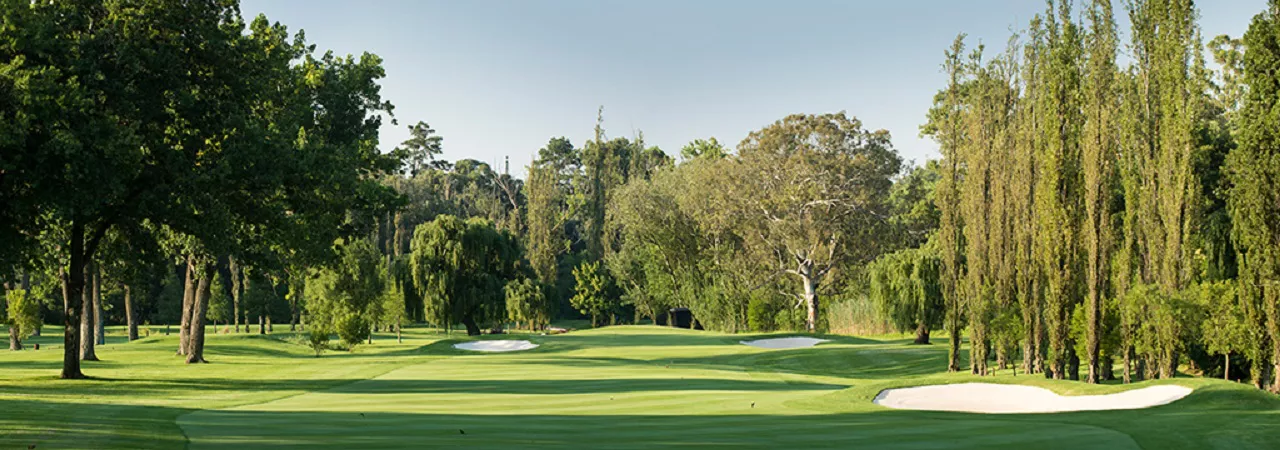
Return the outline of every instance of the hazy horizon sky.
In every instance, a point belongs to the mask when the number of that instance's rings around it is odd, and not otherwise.
[[[968,33],[970,47],[982,41],[990,52],[1002,51],[1013,30],[1022,30],[1033,15],[1044,10],[1044,2],[1034,0],[906,1],[722,1],[510,0],[428,1],[242,0],[241,11],[247,19],[262,13],[296,31],[304,29],[309,42],[339,54],[375,53],[384,59],[383,97],[393,103],[399,125],[383,124],[380,147],[389,150],[408,137],[407,125],[426,120],[443,138],[445,160],[471,158],[500,165],[509,155],[512,172],[518,175],[550,137],[567,136],[578,147],[591,138],[598,107],[604,106],[604,127],[609,137],[631,137],[642,129],[647,145],[657,145],[674,157],[692,139],[712,137],[733,148],[748,133],[790,114],[844,111],[861,119],[867,129],[888,129],[903,159],[919,162],[938,156],[934,142],[918,137],[918,127],[945,77],[939,71],[944,51],[959,32]],[[1252,17],[1266,8],[1266,0],[1218,0],[1199,3],[1204,40],[1220,34],[1242,35]],[[1118,20],[1125,24],[1123,2],[1116,2]]]

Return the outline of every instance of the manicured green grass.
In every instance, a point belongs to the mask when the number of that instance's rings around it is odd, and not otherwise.
[[[0,354],[0,449],[37,444],[39,448],[253,448],[281,446],[304,448],[527,448],[765,447],[784,448],[1276,448],[1280,443],[1280,400],[1248,387],[1215,380],[1185,378],[1167,381],[1196,388],[1194,394],[1170,405],[1143,410],[1034,415],[993,415],[899,411],[875,406],[870,400],[883,388],[978,380],[968,374],[943,374],[945,345],[911,346],[902,338],[865,339],[829,336],[834,341],[811,349],[763,350],[737,344],[750,337],[648,327],[613,327],[552,336],[522,336],[542,346],[527,352],[479,354],[452,349],[452,344],[469,337],[409,329],[403,345],[386,335],[352,353],[332,352],[318,359],[284,333],[273,335],[211,335],[206,352],[211,364],[188,366],[172,355],[177,336],[154,336],[128,344],[111,341],[97,352],[104,361],[84,365],[92,381],[55,380],[61,353],[44,349]],[[1130,389],[1119,384],[1097,386],[1004,374],[981,381],[1038,385],[1066,394],[1104,393]]]

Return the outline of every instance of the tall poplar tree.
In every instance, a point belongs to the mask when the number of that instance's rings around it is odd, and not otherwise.
[[[1117,40],[1116,31],[1110,0],[1093,0],[1085,14],[1089,27],[1086,37],[1086,65],[1082,86],[1083,94],[1084,125],[1081,142],[1081,166],[1084,185],[1084,218],[1082,234],[1086,253],[1085,270],[1086,296],[1084,304],[1087,324],[1086,341],[1088,371],[1087,382],[1098,383],[1101,370],[1100,364],[1110,364],[1110,360],[1100,361],[1100,345],[1103,322],[1103,298],[1106,294],[1111,243],[1111,226],[1108,206],[1113,184],[1113,171],[1112,162],[1116,156],[1117,131],[1114,115],[1118,107],[1118,97],[1115,89]]]
[[[1078,200],[1081,196],[1079,138],[1081,118],[1077,93],[1080,85],[1080,69],[1078,63],[1082,54],[1078,27],[1073,21],[1069,2],[1051,3],[1045,14],[1046,49],[1040,83],[1043,90],[1036,100],[1043,127],[1039,127],[1037,137],[1039,141],[1035,212],[1036,224],[1037,258],[1045,276],[1044,318],[1049,340],[1052,374],[1056,380],[1066,377],[1072,351],[1069,339],[1069,320],[1072,309],[1080,300],[1077,284],[1078,254],[1077,247],[1080,217]]]
[[[1254,18],[1244,37],[1244,82],[1247,87],[1240,116],[1239,146],[1229,155],[1230,174],[1233,182],[1228,204],[1234,226],[1233,237],[1238,254],[1239,268],[1238,293],[1244,313],[1252,328],[1246,331],[1250,349],[1246,353],[1252,363],[1251,371],[1254,384],[1261,389],[1265,383],[1264,375],[1269,369],[1275,378],[1270,389],[1280,392],[1280,123],[1275,118],[1275,112],[1280,105],[1280,1],[1271,0],[1267,10]],[[1268,359],[1274,366],[1267,367]]]
[[[945,306],[944,325],[949,335],[948,372],[955,372],[959,370],[960,343],[964,324],[963,304],[960,289],[960,280],[964,277],[963,254],[963,225],[960,207],[960,183],[963,177],[960,156],[960,145],[964,142],[961,107],[966,70],[963,63],[965,34],[956,37],[946,53],[942,69],[948,77],[948,86],[935,97],[935,106],[930,110],[928,122],[922,127],[921,134],[931,136],[938,142],[943,161],[935,197],[939,213],[939,250],[942,263],[942,292]]]

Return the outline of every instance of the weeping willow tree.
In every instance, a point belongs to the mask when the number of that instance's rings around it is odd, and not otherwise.
[[[870,295],[898,332],[915,332],[914,344],[930,344],[930,331],[942,325],[945,309],[940,280],[942,264],[937,252],[937,242],[935,238],[919,248],[907,249],[884,255],[867,266],[867,273],[870,284]]]

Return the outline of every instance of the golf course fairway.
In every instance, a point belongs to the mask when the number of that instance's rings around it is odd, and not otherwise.
[[[770,335],[744,336],[646,326],[619,326],[548,336],[514,334],[494,339],[527,339],[539,347],[525,351],[489,354],[456,350],[452,345],[474,339],[425,329],[407,329],[403,344],[386,334],[352,352],[329,352],[318,358],[292,335],[209,335],[206,365],[187,365],[173,355],[177,337],[155,335],[127,344],[114,333],[98,351],[101,362],[86,362],[85,371],[94,379],[73,381],[56,380],[61,352],[45,350],[0,353],[0,448],[134,448],[247,449],[281,447],[308,448],[879,448],[902,449],[959,448],[1106,448],[1111,449],[1232,448],[1276,448],[1280,443],[1280,399],[1245,385],[1192,377],[1146,383],[1089,385],[1007,373],[986,377],[945,373],[945,345],[909,345],[910,339],[870,339],[825,335],[831,341],[815,348],[772,350],[741,345],[738,341]],[[1063,395],[1105,394],[1161,384],[1175,384],[1195,389],[1187,398],[1149,409],[1048,414],[982,414],[895,410],[872,403],[877,394],[888,388],[978,381],[1039,386]],[[48,332],[34,342],[56,343],[60,337]]]

